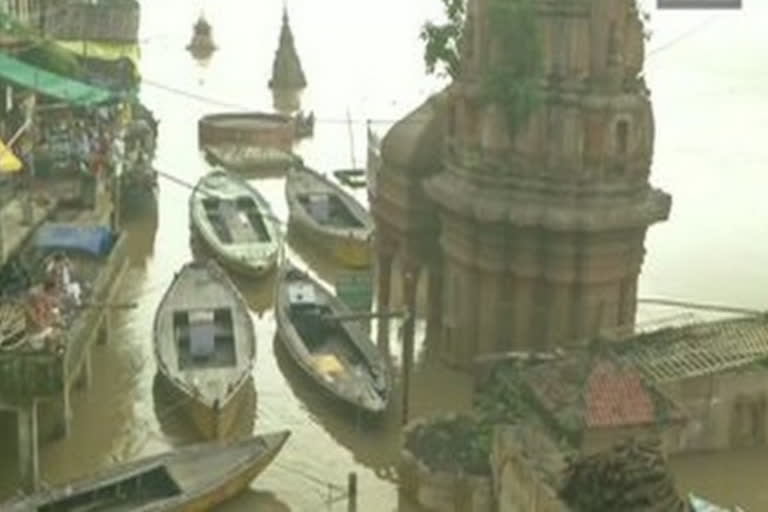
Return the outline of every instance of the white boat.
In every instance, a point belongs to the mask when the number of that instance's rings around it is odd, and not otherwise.
[[[190,221],[194,230],[222,264],[234,271],[251,276],[259,276],[274,268],[282,241],[282,235],[279,224],[269,204],[258,191],[241,178],[222,171],[215,171],[201,178],[190,197]]]
[[[697,496],[692,493],[689,493],[689,501],[694,512],[745,512],[742,508],[736,507],[733,509],[726,508],[712,504],[706,500]]]
[[[213,260],[185,264],[175,276],[156,311],[153,329],[153,339],[159,372],[181,395],[180,406],[189,416],[199,431],[208,438],[225,438],[234,424],[248,391],[246,387],[256,355],[256,341],[253,323],[245,300],[225,272]]]

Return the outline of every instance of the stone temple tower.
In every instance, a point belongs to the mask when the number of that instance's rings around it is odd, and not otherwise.
[[[482,102],[473,80],[494,62],[496,45],[488,33],[488,0],[470,0],[468,41],[465,49],[464,74],[458,81],[444,147],[444,171],[429,180],[425,189],[439,209],[443,263],[443,299],[441,342],[452,360],[459,361],[481,353],[519,349],[547,348],[596,334],[600,328],[632,325],[636,311],[637,282],[643,259],[645,234],[649,224],[668,218],[672,198],[648,185],[653,148],[653,115],[648,92],[641,77],[644,55],[643,29],[634,0],[537,0],[536,6],[543,61],[542,104],[511,137],[499,106]]]
[[[643,27],[634,0],[536,0],[537,33],[542,48],[541,104],[513,133],[508,129],[502,107],[484,99],[479,79],[504,49],[489,33],[488,0],[469,0],[461,75],[442,96],[448,95],[440,109],[441,148],[439,172],[422,173],[421,188],[437,214],[438,245],[427,263],[430,275],[429,329],[448,363],[467,366],[478,355],[504,351],[553,348],[595,335],[601,328],[632,327],[636,311],[637,282],[643,260],[646,229],[669,216],[671,197],[649,185],[654,133],[651,103],[642,76],[644,53]],[[388,162],[399,162],[394,142],[413,125],[411,117],[424,117],[424,105],[393,128],[382,144],[383,175],[379,181],[386,182]]]
[[[279,45],[274,58],[271,78],[268,84],[271,89],[301,90],[308,84],[295,46],[293,34],[290,25],[287,9],[284,8],[283,13],[281,30],[279,40]]]

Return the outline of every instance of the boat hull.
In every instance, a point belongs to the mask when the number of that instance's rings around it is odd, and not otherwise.
[[[205,443],[182,447],[170,452],[123,464],[83,480],[71,482],[65,487],[47,490],[39,494],[0,504],[0,508],[8,512],[25,512],[44,509],[69,510],[76,504],[78,510],[95,509],[107,512],[111,510],[117,511],[134,510],[145,512],[175,511],[192,512],[211,510],[246,489],[251,481],[266,469],[280,452],[290,436],[290,431],[276,432],[231,443]],[[132,487],[141,487],[141,478],[159,469],[172,478],[175,489],[159,495],[153,500],[140,495],[134,496]],[[156,486],[159,491],[163,483]]]
[[[279,452],[277,449],[269,458],[259,461],[259,463],[242,471],[234,478],[214,489],[182,505],[169,509],[175,512],[203,512],[212,510],[217,506],[235,497],[244,491],[256,477],[260,475],[272,462]]]
[[[245,377],[243,382],[225,404],[218,409],[210,407],[190,395],[165,373],[160,371],[164,383],[172,389],[182,415],[190,420],[195,429],[203,438],[212,440],[231,439],[236,436],[232,435],[237,431],[237,427],[244,414],[248,414],[247,408],[249,393],[254,392],[252,380]]]
[[[380,365],[385,371],[384,375],[385,381],[384,387],[385,391],[380,401],[374,406],[354,398],[327,381],[323,377],[309,361],[310,354],[302,355],[303,340],[290,319],[283,297],[281,281],[285,280],[285,269],[282,268],[276,289],[275,306],[275,316],[277,327],[276,339],[286,351],[304,376],[311,380],[325,395],[367,417],[374,418],[382,416],[388,409],[391,396],[392,377],[385,364]],[[370,364],[376,365],[378,349],[371,343],[367,349],[361,351]],[[337,312],[343,312],[338,302],[333,309]]]
[[[277,261],[277,251],[264,260],[258,265],[249,265],[218,250],[214,244],[210,243],[197,227],[194,218],[191,223],[194,242],[202,243],[206,251],[213,256],[216,261],[229,270],[240,276],[250,278],[261,278],[269,274],[275,270]]]
[[[156,212],[158,207],[158,192],[156,188],[149,190],[142,188],[140,189],[133,187],[121,190],[120,207],[120,211],[123,216],[132,218],[141,216],[150,213]]]
[[[287,353],[291,362],[299,371],[299,373],[305,384],[312,385],[321,392],[322,396],[334,404],[339,406],[339,412],[355,414],[358,418],[375,421],[381,418],[389,410],[389,402],[386,407],[374,410],[363,407],[358,403],[349,399],[341,394],[334,392],[334,390],[322,384],[319,377],[303,362],[299,356],[293,349],[283,326],[281,328],[281,322],[278,318],[277,323],[277,328],[276,339],[280,346],[280,349]]]
[[[372,244],[367,240],[351,237],[342,237],[316,229],[312,226],[303,222],[292,214],[289,220],[289,228],[294,230],[303,237],[313,242],[325,255],[344,266],[355,268],[363,268],[371,266],[373,261],[373,253]]]

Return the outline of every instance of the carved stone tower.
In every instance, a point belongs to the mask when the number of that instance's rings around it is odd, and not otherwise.
[[[307,82],[295,46],[292,32],[290,26],[287,10],[284,8],[278,48],[276,52],[273,64],[272,76],[269,82],[270,89],[287,90],[300,90],[307,86]]]
[[[520,349],[545,349],[595,335],[600,329],[633,325],[636,309],[637,282],[643,260],[645,232],[651,224],[668,218],[672,198],[648,185],[654,140],[653,115],[648,92],[641,77],[644,55],[643,27],[634,0],[536,0],[537,31],[542,50],[543,72],[539,88],[544,100],[513,134],[508,130],[502,106],[486,102],[482,94],[480,78],[503,50],[488,31],[488,0],[470,0],[461,76],[451,89],[443,146],[443,170],[424,180],[424,189],[439,211],[442,278],[440,315],[431,315],[431,330],[439,332],[439,345],[448,362],[464,366],[479,354]]]

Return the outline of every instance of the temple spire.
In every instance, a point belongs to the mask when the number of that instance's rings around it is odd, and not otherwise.
[[[273,64],[272,76],[269,82],[269,87],[273,89],[303,89],[307,84],[306,80],[294,43],[293,35],[291,29],[287,8],[284,3],[283,9],[282,24],[278,46]]]

